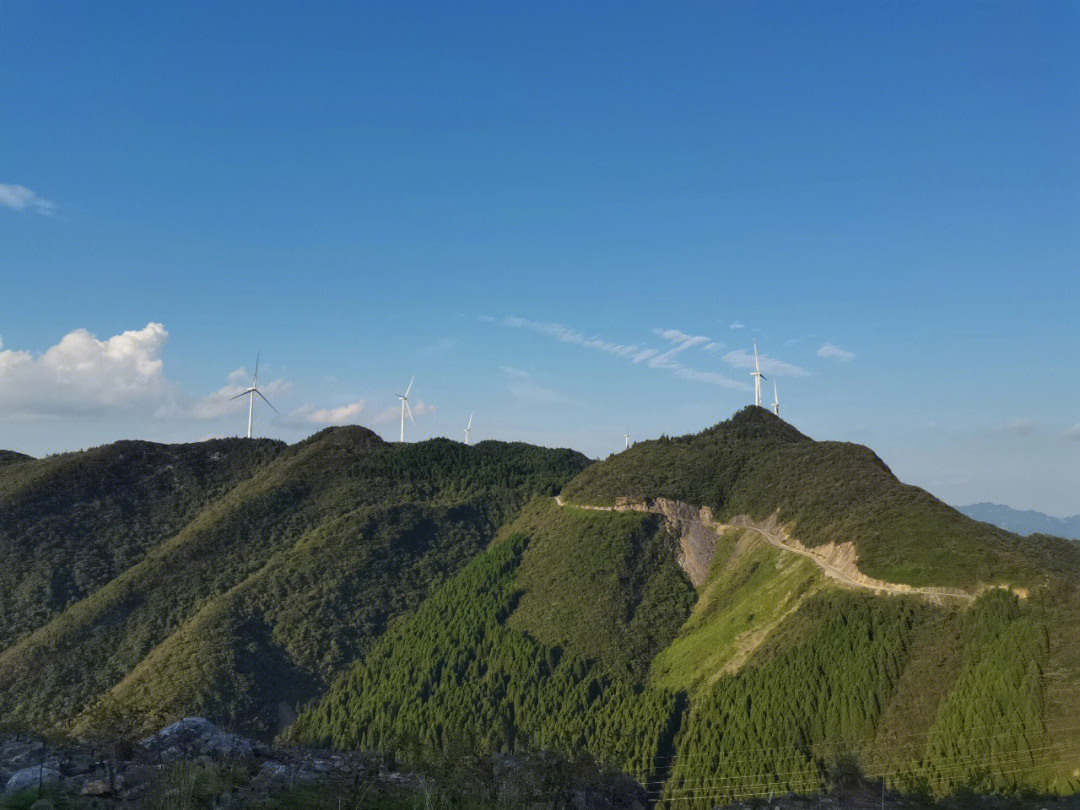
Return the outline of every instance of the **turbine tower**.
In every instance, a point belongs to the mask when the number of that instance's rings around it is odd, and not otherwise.
[[[779,417],[779,407],[776,382],[774,379],[774,400],[772,404],[772,408],[775,415]]]
[[[230,398],[232,400],[247,396],[249,397],[249,409],[247,431],[247,439],[252,438],[252,432],[253,410],[254,400],[256,395],[263,399],[270,408],[276,413],[280,414],[258,388],[257,381],[259,359],[258,353],[253,382],[250,388],[235,396]]]
[[[465,435],[465,444],[468,445],[470,444],[471,434],[471,426],[473,419],[473,415],[471,412],[468,424],[464,431]]]
[[[755,371],[750,373],[755,379],[755,406],[761,407],[761,381],[766,378],[760,371],[760,367],[756,343],[756,337],[753,342],[754,349]]]
[[[408,398],[415,376],[413,376],[404,395],[396,395],[401,401],[401,424],[400,441],[404,443],[404,423],[406,412],[408,412],[410,422],[415,423],[408,402]]]
[[[629,441],[630,435],[628,429],[627,428],[627,432],[624,435],[624,449],[628,449],[629,447]]]

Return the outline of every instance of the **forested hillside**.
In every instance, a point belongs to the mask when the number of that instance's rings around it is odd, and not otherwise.
[[[184,445],[166,445],[131,441],[35,460],[22,456],[5,463],[0,456],[0,610],[0,651],[138,562],[150,550],[175,534],[209,503],[252,474],[284,449],[283,443],[266,440],[223,439]]]
[[[901,484],[866,447],[813,441],[762,409],[749,409],[698,435],[644,443],[595,465],[577,453],[500,442],[389,444],[361,427],[328,429],[296,445],[238,441],[178,448],[130,442],[52,459],[0,461],[3,541],[17,567],[0,578],[11,640],[0,651],[0,722],[73,733],[137,735],[193,713],[230,727],[295,743],[396,752],[407,759],[475,751],[547,749],[594,757],[643,779],[651,796],[702,809],[723,801],[822,788],[860,772],[907,793],[941,796],[964,790],[1071,792],[1080,787],[1080,548],[1049,537],[1022,538],[967,519],[921,490]],[[973,596],[893,595],[827,576],[821,563],[745,525],[720,527],[696,517],[705,505],[719,518],[776,516],[806,545],[854,542],[860,569],[888,581],[967,587]],[[624,498],[632,502],[668,498],[695,506],[681,512],[597,511]]]
[[[1045,584],[1048,574],[1069,575],[1080,567],[1080,550],[1056,549],[1063,558],[1031,565],[1027,552],[1034,542],[969,519],[920,488],[901,483],[869,448],[849,443],[813,441],[763,408],[748,407],[726,421],[695,435],[642,442],[600,464],[595,464],[567,486],[563,498],[572,503],[611,505],[620,497],[636,501],[662,497],[711,508],[719,520],[746,514],[759,521],[774,515],[803,543],[813,547],[836,540],[854,542],[863,574],[890,582],[971,589],[999,584],[1030,588]]]
[[[396,615],[413,610],[425,594],[491,541],[496,528],[535,494],[551,495],[587,463],[579,454],[494,442],[468,447],[441,439],[416,445],[388,445],[363,428],[337,428],[283,449],[243,480],[212,499],[171,536],[80,601],[0,653],[0,715],[34,725],[105,722],[119,729],[141,728],[197,710],[249,730],[274,730],[279,712],[315,695],[325,678],[365,648]],[[58,496],[54,511],[43,510],[37,526],[67,514]],[[116,482],[130,500],[143,504],[137,485]],[[116,534],[134,533],[120,513],[110,525]],[[97,459],[79,457],[72,464],[93,470]],[[12,539],[16,544],[36,537],[33,529]]]

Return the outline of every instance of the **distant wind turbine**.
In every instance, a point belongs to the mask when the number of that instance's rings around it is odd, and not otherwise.
[[[779,407],[776,382],[774,379],[774,400],[772,404],[772,408],[775,415],[779,416]]]
[[[468,424],[464,431],[465,435],[465,444],[468,445],[470,444],[471,434],[471,426],[473,419],[473,415],[471,412]]]
[[[415,424],[408,402],[408,398],[415,376],[413,376],[404,395],[396,395],[401,401],[402,408],[401,413],[401,424],[400,441],[404,443],[404,418],[407,411],[411,423]]]
[[[755,371],[750,373],[755,379],[755,406],[761,407],[761,381],[766,378],[760,371],[760,367],[756,343],[756,338],[753,342],[754,349]]]
[[[252,438],[252,432],[253,410],[254,400],[256,395],[263,399],[270,408],[276,413],[280,414],[258,388],[257,383],[259,356],[257,353],[257,360],[253,382],[250,388],[230,399],[237,399],[245,396],[249,396],[249,410],[247,432],[247,439]]]
[[[624,449],[628,449],[629,447],[629,440],[630,436],[628,428],[627,431],[624,435]]]

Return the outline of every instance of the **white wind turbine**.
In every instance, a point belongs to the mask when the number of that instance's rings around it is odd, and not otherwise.
[[[408,404],[408,398],[415,376],[413,376],[404,395],[396,395],[401,401],[402,408],[401,411],[401,424],[400,441],[404,442],[404,421],[406,412],[408,412],[410,422],[415,423],[411,410]]]
[[[270,408],[276,413],[280,414],[258,388],[257,384],[257,380],[259,360],[259,356],[257,353],[257,361],[252,385],[247,390],[229,399],[237,399],[245,396],[249,396],[249,408],[247,432],[247,439],[252,438],[252,430],[253,410],[254,400],[256,395],[263,399]]]
[[[630,436],[628,428],[627,431],[624,435],[624,450],[629,448],[629,440]]]
[[[470,444],[471,434],[471,426],[473,419],[473,415],[471,412],[468,424],[464,431],[465,435],[465,444],[468,445]]]
[[[755,337],[753,343],[754,349],[755,371],[750,373],[755,379],[755,405],[761,407],[761,381],[766,378],[760,371],[760,367]]]
[[[774,379],[774,400],[772,404],[772,408],[775,415],[779,416],[779,407],[776,382]]]

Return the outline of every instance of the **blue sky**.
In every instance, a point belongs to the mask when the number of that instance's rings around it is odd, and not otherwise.
[[[841,3],[141,4],[13,0],[0,9],[6,36],[0,64],[0,446],[38,454],[132,437],[176,441],[242,432],[247,416],[225,397],[247,382],[257,352],[262,352],[261,380],[283,416],[257,411],[256,432],[292,441],[334,421],[358,422],[396,438],[395,396],[415,373],[413,438],[460,433],[475,410],[474,436],[572,446],[598,457],[621,448],[625,429],[636,439],[697,431],[751,401],[746,355],[756,337],[787,418],[811,436],[873,445],[897,474],[955,503],[988,499],[1060,514],[1080,513],[1080,57],[1080,7],[1072,3]]]

